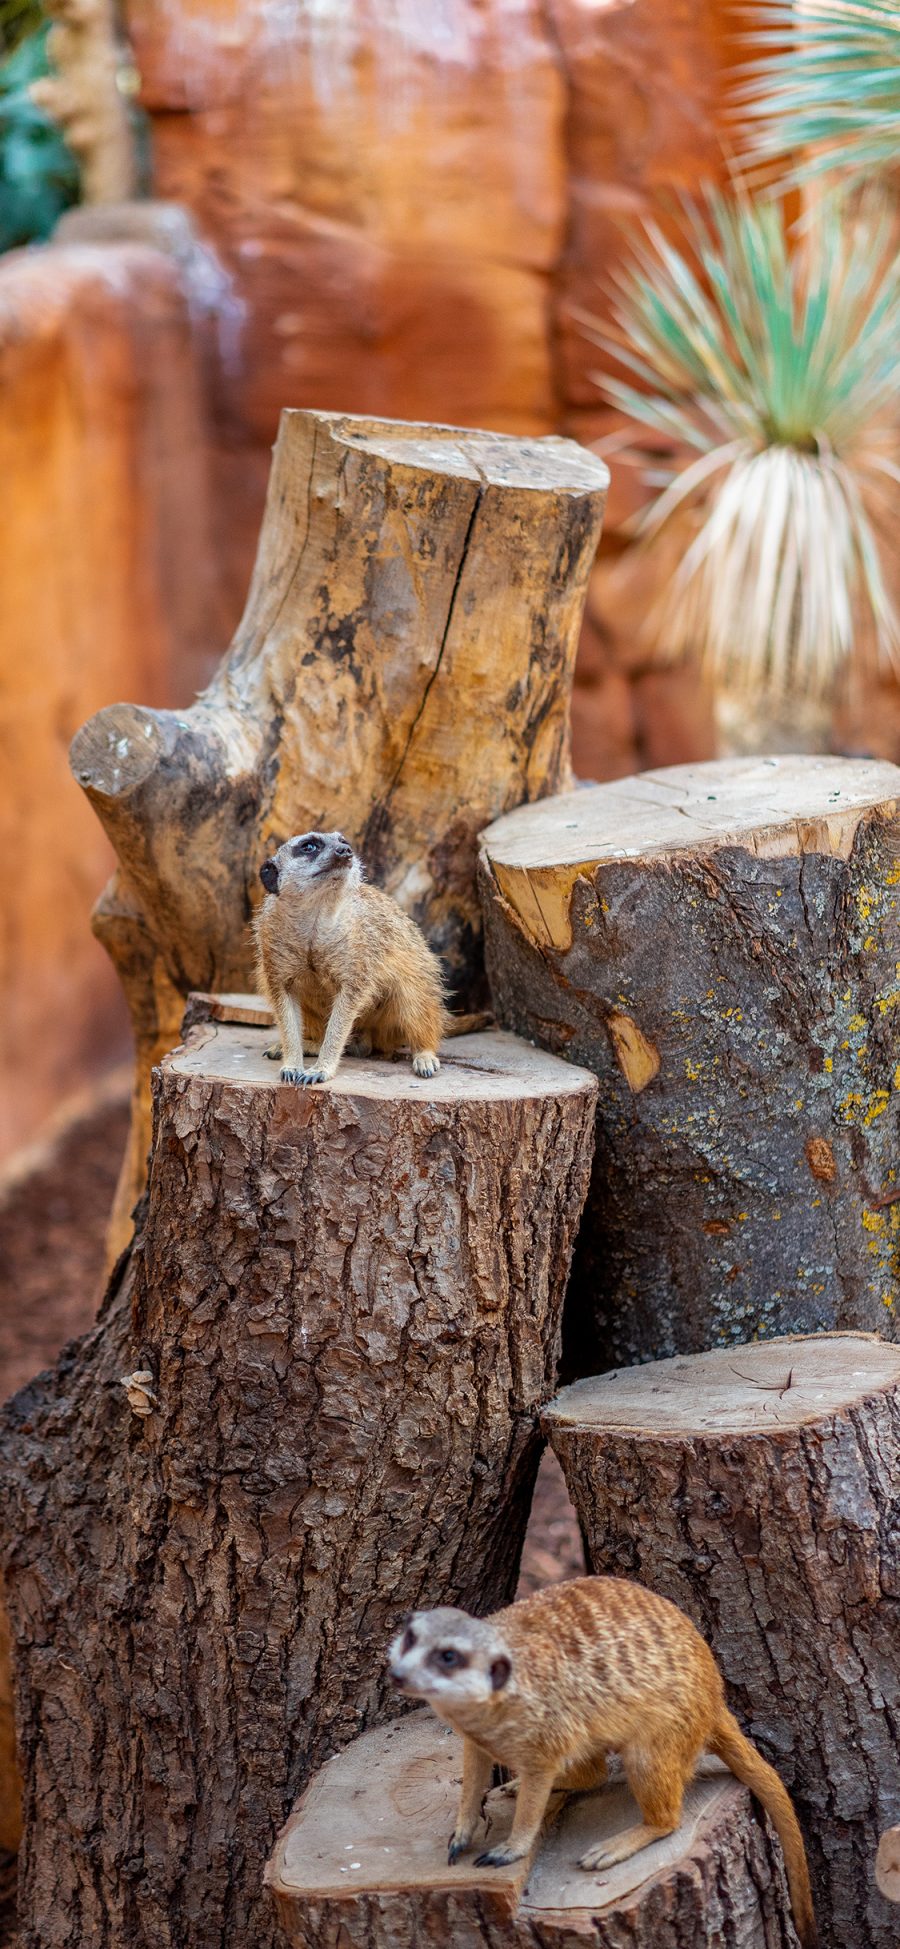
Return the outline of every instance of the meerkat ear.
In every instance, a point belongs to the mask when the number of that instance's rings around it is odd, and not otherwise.
[[[512,1667],[511,1661],[507,1656],[501,1655],[492,1660],[490,1667],[490,1675],[492,1690],[497,1691],[503,1688],[508,1682],[511,1675]]]

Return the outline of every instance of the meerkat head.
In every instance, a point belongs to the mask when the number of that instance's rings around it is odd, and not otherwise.
[[[301,895],[330,886],[358,886],[362,877],[361,865],[347,839],[339,832],[312,831],[287,839],[271,857],[264,862],[260,870],[260,878],[267,894],[280,897],[286,894]]]
[[[426,1700],[438,1713],[466,1706],[486,1703],[509,1684],[513,1668],[512,1655],[494,1625],[454,1608],[444,1607],[413,1613],[389,1649],[389,1668],[394,1685],[404,1694]]]

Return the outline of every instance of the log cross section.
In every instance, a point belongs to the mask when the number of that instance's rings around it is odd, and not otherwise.
[[[205,1021],[157,1071],[150,1184],[134,1247],[113,1282],[99,1326],[8,1407],[0,1424],[0,1549],[16,1678],[24,1806],[19,1929],[23,1949],[273,1949],[278,1932],[261,1873],[278,1828],[314,1767],[366,1725],[395,1709],[383,1656],[407,1609],[425,1605],[498,1606],[512,1598],[541,1445],[537,1410],[553,1388],[565,1281],[590,1169],[595,1078],[499,1032],[444,1044],[440,1074],[426,1083],[401,1064],[346,1060],[330,1087],[307,1091],[279,1084],[266,1028]]]
[[[900,1531],[896,1509],[900,1468],[900,1348],[861,1334],[795,1337],[643,1365],[574,1383],[546,1410],[543,1423],[564,1470],[594,1572],[631,1576],[683,1607],[710,1643],[724,1674],[731,1707],[794,1797],[807,1845],[822,1943],[828,1949],[897,1949],[897,1912],[876,1880],[876,1861],[885,1877],[891,1848],[881,1837],[900,1821]]]
[[[747,1792],[722,1771],[691,1784],[677,1833],[614,1869],[590,1875],[576,1866],[580,1853],[633,1823],[636,1810],[622,1781],[555,1807],[533,1858],[500,1870],[476,1867],[474,1853],[448,1868],[446,1839],[453,1830],[461,1769],[461,1743],[428,1712],[418,1711],[355,1742],[317,1774],[282,1831],[265,1876],[290,1949],[475,1949],[651,1949],[695,1949],[703,1941],[724,1949],[788,1949],[794,1943],[779,1851],[755,1816]],[[511,1820],[511,1803],[494,1797],[489,1805],[492,1845],[505,1836]]]
[[[569,1371],[577,1373],[776,1333],[841,1328],[900,1333],[900,1195],[896,1135],[900,1090],[900,767],[830,758],[770,758],[678,767],[554,797],[503,817],[483,834],[481,873],[488,971],[499,1021],[596,1072],[600,1080],[595,1171],[571,1285]]]

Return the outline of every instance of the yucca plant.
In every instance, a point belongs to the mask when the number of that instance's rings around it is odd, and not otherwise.
[[[895,0],[783,0],[754,0],[754,14],[763,18],[749,35],[754,53],[743,72],[737,96],[752,153],[763,159],[782,159],[786,150],[803,153],[791,174],[796,178],[841,169],[844,185],[850,179],[867,180],[873,172],[891,169],[900,161],[900,11]]]
[[[635,376],[640,387],[595,374],[609,398],[635,422],[654,430],[679,457],[657,483],[663,490],[641,523],[649,538],[678,521],[686,542],[655,619],[655,633],[669,654],[698,653],[717,678],[760,694],[822,696],[866,629],[884,658],[897,658],[900,631],[882,567],[878,530],[886,496],[900,484],[900,266],[891,249],[888,219],[843,221],[832,202],[818,212],[791,252],[783,211],[774,201],[755,206],[740,197],[712,196],[705,211],[686,206],[683,245],[671,243],[653,226],[619,281],[616,338],[599,338]],[[627,431],[619,443],[640,464],[647,457]]]

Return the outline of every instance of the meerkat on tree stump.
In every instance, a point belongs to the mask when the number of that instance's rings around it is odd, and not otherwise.
[[[475,884],[478,830],[501,811],[570,785],[569,720],[572,675],[587,581],[599,537],[609,475],[602,462],[574,443],[314,412],[283,412],[254,573],[243,620],[217,674],[195,704],[179,713],[119,704],[97,713],[73,740],[70,763],[116,850],[122,868],[97,905],[93,922],[122,979],[135,1024],[136,1070],[131,1140],[111,1228],[117,1248],[129,1237],[131,1210],[144,1185],[150,1126],[150,1069],[176,1042],[189,990],[247,990],[253,978],[252,916],[259,896],[259,861],[292,833],[343,830],[374,881],[400,902],[443,962],[455,1008],[479,1007],[483,1000],[481,920]]]

